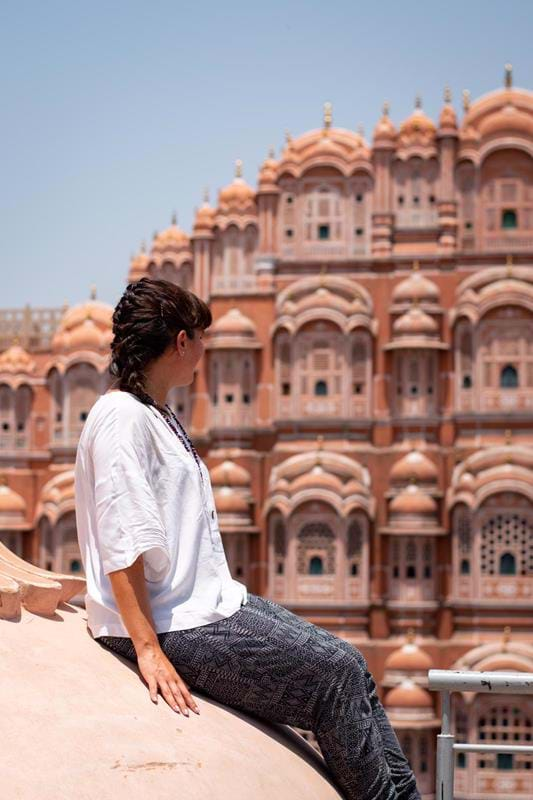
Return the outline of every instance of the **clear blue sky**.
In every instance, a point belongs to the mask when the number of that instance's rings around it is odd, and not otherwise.
[[[424,110],[435,118],[441,106],[444,84],[450,84],[456,109],[460,112],[462,88],[470,88],[473,98],[502,85],[505,61],[513,62],[515,85],[533,89],[533,0],[394,1],[366,2],[347,1],[187,2],[156,0],[67,0],[4,0],[0,3],[1,203],[1,307],[71,305],[85,300],[94,282],[99,298],[115,305],[123,290],[131,251],[169,224],[173,209],[187,231],[206,185],[212,196],[232,179],[234,159],[243,158],[245,178],[254,185],[259,166],[271,144],[280,152],[286,127],[295,135],[321,125],[323,101],[333,102],[333,125],[350,128],[362,123],[369,138],[386,98],[391,102],[391,117],[396,124],[412,111],[415,94],[421,93]]]

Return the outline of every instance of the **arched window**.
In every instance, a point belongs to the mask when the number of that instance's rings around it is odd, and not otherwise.
[[[516,369],[513,365],[508,364],[501,370],[500,377],[500,388],[518,388],[518,373]]]
[[[462,559],[460,565],[460,574],[465,575],[471,574],[470,573],[470,563],[468,559]]]
[[[309,574],[316,574],[314,575],[320,574],[319,575],[323,574],[323,563],[322,558],[317,556],[313,556],[310,560],[309,565]]]
[[[362,533],[360,525],[357,521],[353,521],[348,528],[347,543],[347,558],[348,574],[352,576],[358,576],[360,569],[360,562],[362,550]]]
[[[315,381],[315,390],[314,392],[316,396],[326,396],[328,393],[327,383],[323,380]]]
[[[502,209],[501,223],[501,227],[505,229],[512,229],[517,228],[517,218],[516,211],[511,209]]]
[[[504,553],[500,556],[499,569],[499,574],[504,575],[516,575],[516,561],[515,556],[511,553]]]
[[[284,523],[280,520],[276,524],[274,532],[274,551],[276,566],[276,574],[280,575],[284,574],[286,551],[286,535]]]
[[[300,575],[313,574],[335,574],[335,536],[328,524],[320,522],[309,522],[304,525],[298,535],[297,560],[297,570]]]

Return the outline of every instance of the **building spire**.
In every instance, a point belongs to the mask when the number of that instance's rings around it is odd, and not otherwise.
[[[275,150],[274,146],[270,146],[268,152],[268,158],[272,160],[275,159]]]
[[[388,117],[390,112],[390,105],[389,101],[384,101],[382,109],[382,112],[383,116]]]
[[[422,107],[422,99],[420,95],[421,94],[417,94],[415,98],[415,108],[416,110],[420,110]]]
[[[464,89],[462,92],[463,109],[466,113],[469,110],[470,106],[470,92],[468,89]]]
[[[332,102],[324,102],[323,114],[324,130],[327,131],[331,128],[332,120]]]
[[[506,63],[505,65],[504,84],[507,89],[511,89],[513,84],[512,65],[511,63]]]
[[[444,89],[444,101],[446,104],[450,104],[452,99],[451,89],[450,89],[449,85],[446,85]]]
[[[92,284],[91,287],[90,294],[90,298],[91,300],[95,300],[97,295],[97,288],[95,284]]]
[[[242,178],[242,169],[243,163],[241,159],[237,159],[235,162],[235,178],[239,179]]]
[[[177,225],[177,215],[176,211],[174,211],[171,218],[171,225],[173,225],[173,226]]]
[[[209,193],[209,189],[208,187],[204,187],[203,196],[203,201],[204,205],[209,205],[210,198]]]

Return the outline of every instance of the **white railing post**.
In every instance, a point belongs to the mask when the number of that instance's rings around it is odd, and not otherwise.
[[[442,728],[440,733],[437,738],[437,757],[436,780],[436,800],[453,800],[454,770],[454,753],[453,749],[454,741],[454,736],[451,732],[451,703],[450,692],[444,690],[441,694],[442,702]]]

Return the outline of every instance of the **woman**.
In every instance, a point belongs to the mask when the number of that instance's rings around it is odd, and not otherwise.
[[[96,640],[136,664],[154,703],[159,692],[175,712],[200,711],[189,689],[197,689],[220,702],[268,720],[313,731],[334,779],[348,800],[418,800],[416,781],[381,705],[364,657],[355,647],[270,600],[251,593],[230,575],[222,544],[209,474],[182,426],[165,401],[173,386],[189,385],[204,350],[203,333],[213,320],[208,306],[194,294],[163,280],[143,279],[128,285],[114,312],[111,371],[116,384],[96,401],[86,420],[78,446],[75,469],[76,510],[78,537],[87,579],[86,605],[89,629]]]

